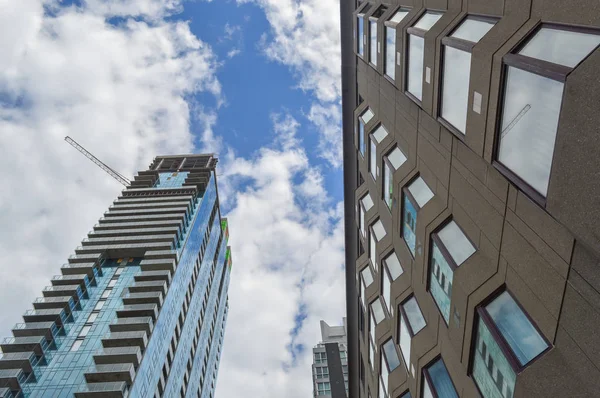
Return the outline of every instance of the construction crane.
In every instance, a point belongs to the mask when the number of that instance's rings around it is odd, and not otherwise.
[[[64,140],[71,145],[94,163],[102,169],[120,183],[126,187],[130,187],[131,181],[98,159],[84,148],[80,145],[74,140],[67,135]]]

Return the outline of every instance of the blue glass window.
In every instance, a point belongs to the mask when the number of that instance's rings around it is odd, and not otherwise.
[[[364,157],[366,149],[365,140],[365,127],[373,117],[374,115],[370,108],[367,108],[359,117],[358,137],[358,141],[360,154]]]
[[[407,188],[404,189],[404,194],[402,220],[402,236],[414,258],[415,255],[416,245],[416,234],[417,212],[421,208],[433,198],[434,194],[424,180],[419,176],[409,184]]]
[[[509,292],[504,291],[490,303],[478,309],[479,316],[473,365],[473,377],[484,398],[512,398],[517,374],[535,358],[550,348],[548,343]],[[504,353],[509,352],[508,358]]]
[[[360,14],[357,18],[358,33],[357,35],[358,53],[360,56],[364,56],[364,15]]]
[[[441,357],[423,370],[425,376],[423,379],[423,385],[422,398],[458,398],[458,395],[448,372]]]
[[[400,364],[399,358],[396,350],[395,345],[392,339],[388,339],[383,345],[383,353],[384,353],[388,370],[390,372],[394,371]]]
[[[453,274],[454,270],[459,266],[476,251],[476,249],[455,221],[452,220],[446,224],[437,232],[432,234],[432,249],[429,267],[429,289],[447,325],[449,321],[451,295],[452,297]]]

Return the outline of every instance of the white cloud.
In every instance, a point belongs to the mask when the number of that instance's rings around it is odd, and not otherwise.
[[[237,48],[233,48],[233,49],[227,52],[227,57],[230,59],[240,54],[241,52],[241,50]]]
[[[262,7],[271,26],[271,32],[262,36],[259,45],[268,58],[287,66],[296,74],[299,88],[312,94],[314,98],[309,118],[318,130],[320,139],[319,154],[335,168],[341,167],[342,161],[341,144],[342,146],[340,101],[341,95],[341,52],[339,12],[339,0],[236,0],[240,3],[254,3]]]
[[[229,291],[230,307],[216,396],[227,398],[239,396],[240,392],[252,397],[277,398],[303,398],[312,395],[311,368],[312,358],[311,349],[320,339],[319,320],[324,319],[332,323],[340,323],[344,313],[343,230],[342,203],[331,209],[319,170],[310,165],[306,154],[295,135],[300,124],[288,114],[272,116],[276,144],[270,148],[263,148],[251,159],[238,158],[231,151],[223,161],[220,194],[231,210],[228,214],[234,263]],[[292,335],[300,309],[306,317],[298,329],[296,335]]]
[[[218,65],[211,49],[191,33],[187,23],[163,20],[163,16],[176,10],[177,1],[89,1],[82,7],[61,8],[53,1],[53,16],[44,14],[43,2],[34,0],[3,2],[0,17],[0,118],[0,165],[5,171],[0,191],[0,251],[3,255],[0,271],[0,335],[6,335],[53,275],[60,273],[59,268],[119,192],[122,187],[63,141],[64,135],[70,135],[104,161],[126,175],[145,169],[155,155],[192,151],[194,144],[190,128],[190,106],[185,99],[200,91],[212,93],[217,105],[221,99],[221,85],[214,75]],[[193,116],[210,131],[214,122],[214,114],[206,107],[203,112]],[[116,27],[105,21],[112,15],[134,15],[136,19],[123,18]]]

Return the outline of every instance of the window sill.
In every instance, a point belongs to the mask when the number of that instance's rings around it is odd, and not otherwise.
[[[546,198],[534,189],[509,169],[498,161],[493,159],[492,163],[493,167],[497,170],[506,178],[535,203],[545,210],[546,204]]]

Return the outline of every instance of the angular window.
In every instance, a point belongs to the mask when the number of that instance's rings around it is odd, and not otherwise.
[[[368,246],[369,253],[369,257],[371,264],[377,273],[379,268],[378,268],[376,248],[376,242],[374,233],[373,233],[371,229],[371,233],[369,235],[369,248]]]
[[[419,101],[422,101],[424,54],[424,37],[428,30],[441,18],[442,14],[435,12],[427,11],[417,22],[415,25],[407,30],[408,36],[408,57],[407,82],[408,92]]]
[[[539,201],[546,197],[547,193],[564,86],[567,75],[600,44],[600,35],[587,32],[568,31],[551,26],[542,25],[532,37],[516,54],[507,54],[503,60],[506,65],[502,111],[496,151],[496,157],[501,166],[501,170],[510,178],[522,181],[536,192],[529,192]]]
[[[504,291],[487,305],[478,308],[477,332],[475,350],[473,357],[472,375],[481,393],[484,398],[512,398],[517,375],[533,360],[549,349],[550,345],[520,306],[508,291]]]
[[[390,79],[395,80],[396,61],[396,25],[400,22],[409,14],[409,10],[403,9],[399,9],[389,20],[385,22],[385,47],[384,51],[385,55],[384,72]],[[398,61],[399,63],[399,56]]]
[[[410,369],[410,365],[411,341],[414,336],[426,326],[426,322],[422,314],[419,306],[414,296],[411,296],[408,300],[404,301],[399,307],[399,311],[398,342],[407,370]]]
[[[382,240],[386,235],[386,233],[385,229],[381,220],[377,220],[371,227],[372,232],[374,233],[375,237],[378,242]]]
[[[371,5],[366,2],[361,11],[357,15],[357,35],[356,39],[357,47],[357,52],[359,56],[364,57],[364,47],[365,43],[364,26],[364,19],[365,15],[369,10]]]
[[[378,298],[370,304],[371,311],[373,315],[375,322],[377,325],[382,322],[385,318],[385,314],[383,308],[383,307],[379,298]]]
[[[380,6],[369,18],[369,61],[373,66],[377,66],[377,58],[380,51],[380,46],[377,39],[377,33],[378,35],[377,26],[378,20],[388,8],[384,6]]]
[[[400,398],[411,398],[411,395],[409,391],[406,392],[399,397]]]
[[[331,393],[330,383],[328,382],[324,382],[322,383],[317,383],[317,395],[330,395]]]
[[[397,256],[395,252],[391,252],[383,261],[383,263],[389,274],[392,281],[395,281],[399,276],[403,274],[403,269]]]
[[[388,208],[392,209],[393,187],[393,174],[401,165],[405,163],[407,159],[403,152],[396,146],[388,155],[384,157],[383,162],[383,198]]]
[[[459,398],[450,376],[441,357],[423,369],[423,381],[422,398]]]
[[[373,117],[374,114],[369,107],[358,117],[358,128],[357,132],[358,136],[358,142],[360,154],[364,157],[366,148],[365,145],[365,127]]]
[[[365,216],[368,211],[373,207],[373,202],[368,192],[360,201],[358,208],[359,216],[359,225],[361,233],[364,238],[365,235]]]
[[[379,170],[377,164],[377,155],[376,146],[387,137],[388,133],[384,126],[380,124],[370,136],[369,166],[370,173],[374,180],[376,179],[379,174]]]
[[[387,269],[384,265],[381,275],[382,280],[381,283],[381,294],[384,302],[384,306],[388,309],[389,314],[393,316],[392,304],[391,299],[391,278]]]
[[[441,117],[462,134],[466,133],[466,127],[469,91],[471,56],[472,49],[478,42],[494,25],[496,21],[492,19],[487,19],[467,17],[449,37],[445,37],[442,41],[443,47],[443,71]]]
[[[416,244],[416,227],[418,210],[420,209],[433,198],[434,194],[424,180],[419,176],[408,185],[403,191],[403,206],[401,227],[402,229],[402,236],[408,247],[413,257],[415,256]]]
[[[393,372],[400,364],[400,361],[393,341],[390,337],[382,346],[380,362],[380,398],[388,397],[388,381],[389,373]]]
[[[455,221],[451,220],[438,231],[431,235],[432,239],[431,254],[429,268],[429,290],[441,313],[446,323],[449,324],[450,307],[453,279],[453,272],[457,268],[477,250]]]

